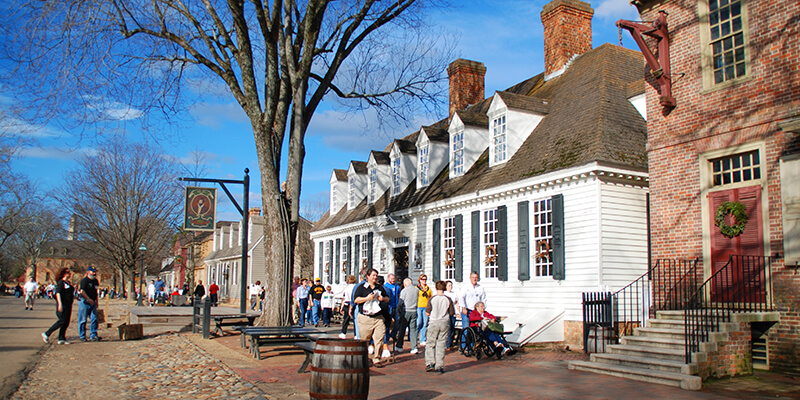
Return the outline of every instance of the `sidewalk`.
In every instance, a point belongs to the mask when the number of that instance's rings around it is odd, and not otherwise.
[[[164,334],[137,341],[116,342],[116,328],[100,329],[104,342],[50,346],[12,399],[69,398],[102,399],[150,399],[155,398],[186,399],[307,399],[309,373],[300,374],[296,372],[304,357],[302,352],[289,347],[276,348],[263,353],[264,359],[259,361],[251,357],[246,349],[241,349],[239,335],[206,340],[194,334]],[[736,398],[749,399],[766,398],[777,399],[800,398],[800,379],[769,373],[758,373],[754,376],[706,383],[702,391],[695,392],[566,369],[569,360],[586,358],[583,353],[545,350],[528,351],[503,360],[466,358],[456,352],[447,354],[444,374],[424,373],[424,355],[403,353],[396,357],[396,362],[384,368],[371,370],[370,399],[554,399],[577,398],[606,399],[632,398],[663,399],[719,399]],[[77,337],[77,327],[72,325],[68,336]]]

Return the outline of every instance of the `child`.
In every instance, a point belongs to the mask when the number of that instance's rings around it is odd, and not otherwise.
[[[446,342],[450,328],[450,317],[454,315],[455,311],[453,303],[444,293],[446,289],[446,282],[442,281],[437,281],[435,285],[436,295],[429,299],[424,313],[429,316],[428,329],[428,342],[425,350],[426,372],[433,372],[444,373],[443,367],[446,348]]]
[[[321,301],[321,306],[323,309],[323,326],[329,327],[332,314],[332,310],[334,305],[334,295],[332,292],[332,286],[328,285],[325,292],[322,294]]]

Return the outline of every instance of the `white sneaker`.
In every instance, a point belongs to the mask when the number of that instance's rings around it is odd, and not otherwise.
[[[502,350],[502,355],[504,356],[511,351],[511,348],[509,347],[504,347],[503,352]]]
[[[426,344],[426,342],[424,341],[422,341],[418,344],[421,346],[425,346]]]
[[[346,335],[343,333],[341,333],[337,336],[341,339],[346,339]]]
[[[386,358],[391,357],[391,352],[389,350],[385,349],[384,349],[381,356],[382,358]]]
[[[368,354],[372,354],[374,349],[372,345],[371,344],[368,348]]]
[[[60,345],[68,345],[71,343],[65,340],[59,340],[58,343]]]
[[[413,355],[413,354],[417,354],[418,353],[418,349],[416,348],[412,349],[411,350],[409,353]]]
[[[43,332],[42,334],[41,332],[41,336],[44,342],[45,343],[49,343],[49,339],[48,335],[45,335],[47,334]]]
[[[395,351],[397,353],[401,353],[403,352],[403,348],[397,348],[396,346]]]

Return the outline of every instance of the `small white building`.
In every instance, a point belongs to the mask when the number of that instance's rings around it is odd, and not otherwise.
[[[516,329],[511,342],[542,342],[561,341],[580,346],[582,330],[581,292],[619,289],[646,272],[648,264],[647,221],[648,186],[645,113],[632,103],[644,93],[643,58],[638,52],[607,44],[591,50],[591,8],[584,2],[556,0],[544,7],[546,71],[484,98],[484,68],[482,63],[458,59],[447,68],[450,81],[450,116],[369,154],[364,175],[351,163],[348,177],[364,176],[368,179],[346,179],[335,169],[331,181],[331,210],[316,224],[310,236],[315,243],[315,275],[338,288],[344,285],[345,276],[373,266],[382,275],[393,273],[399,278],[429,275],[429,285],[438,280],[453,280],[456,291],[468,283],[470,272],[477,272],[488,296],[487,309],[495,315],[506,316],[506,329]],[[339,193],[350,193],[346,208]],[[555,23],[562,18],[574,19],[573,24]],[[343,188],[343,181],[359,187]],[[585,29],[568,29],[577,24]]]

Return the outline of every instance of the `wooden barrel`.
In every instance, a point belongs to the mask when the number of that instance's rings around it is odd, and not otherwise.
[[[367,343],[362,340],[330,338],[321,338],[316,341],[314,353],[312,357],[309,393],[311,399],[367,399],[369,390],[369,365],[367,349]]]

